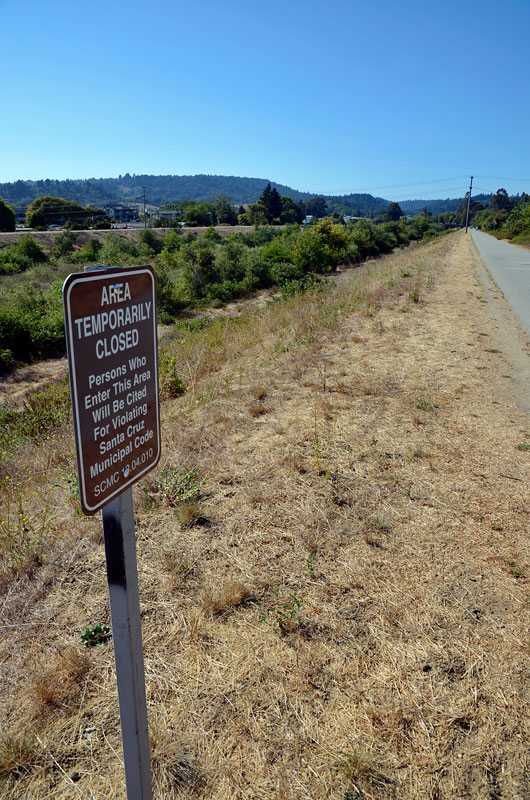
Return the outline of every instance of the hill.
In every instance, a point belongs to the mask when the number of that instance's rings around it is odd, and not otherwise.
[[[219,194],[226,194],[233,202],[242,204],[256,202],[268,182],[282,195],[289,195],[295,200],[309,199],[312,195],[275,182],[267,178],[250,178],[230,176],[200,175],[160,175],[131,175],[127,173],[116,178],[101,178],[57,180],[49,179],[34,181],[21,181],[0,184],[0,195],[8,203],[23,205],[42,195],[53,195],[85,204],[98,205],[115,202],[140,202],[143,198],[143,187],[145,187],[148,202],[156,204],[163,204],[185,200],[195,200],[199,202],[213,201]]]
[[[101,207],[109,203],[121,203],[142,202],[144,186],[148,203],[160,205],[188,200],[200,202],[211,202],[220,194],[225,194],[236,204],[256,203],[268,182],[282,195],[290,196],[295,201],[307,200],[315,196],[325,196],[330,212],[337,211],[357,216],[376,216],[388,206],[390,200],[365,193],[353,193],[346,195],[320,195],[314,192],[302,192],[266,178],[254,178],[212,175],[131,175],[127,173],[116,178],[100,178],[57,180],[49,179],[0,183],[0,195],[6,203],[19,207],[24,207],[38,197],[45,195],[56,196],[82,204]],[[399,202],[406,214],[414,214],[426,207],[434,214],[444,211],[456,211],[463,198],[450,198],[443,200],[414,200]]]

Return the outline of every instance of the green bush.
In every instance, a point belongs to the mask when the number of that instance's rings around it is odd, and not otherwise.
[[[34,262],[26,256],[20,254],[17,250],[15,245],[9,245],[0,249],[0,275],[6,275],[25,271],[34,265]]]
[[[262,247],[259,247],[247,250],[244,259],[244,283],[248,291],[250,292],[260,288],[265,288],[271,284],[270,265],[264,257],[264,253]]]
[[[279,286],[282,286],[289,282],[302,279],[304,275],[302,268],[290,262],[278,262],[280,263],[273,264],[270,269],[270,276],[272,281]]]
[[[205,298],[209,285],[219,282],[220,277],[215,265],[215,253],[212,246],[201,238],[192,241],[183,245],[178,254],[182,280],[183,288],[191,293],[191,297],[200,298]]]
[[[145,245],[155,254],[159,254],[163,248],[164,244],[154,233],[151,229],[147,228],[141,230],[139,237],[139,245]]]
[[[59,281],[46,291],[41,291],[28,283],[6,294],[6,301],[0,308],[0,351],[4,351],[3,363],[0,368],[4,371],[13,367],[13,362],[26,363],[64,354],[65,350],[62,298],[62,282]]]
[[[60,258],[69,254],[73,250],[76,239],[76,235],[71,231],[65,230],[55,236],[52,248],[52,254],[54,258]]]
[[[173,321],[175,314],[184,307],[185,303],[180,299],[175,285],[171,279],[169,272],[165,266],[156,264],[154,267],[156,278],[156,285],[157,307],[160,322],[164,324],[168,324]]]
[[[223,241],[223,239],[219,232],[215,228],[213,225],[207,228],[203,235],[203,238],[213,243],[219,243]]]
[[[314,228],[308,228],[302,232],[295,242],[292,251],[292,259],[294,263],[303,273],[312,272],[324,272],[328,270],[330,266],[330,259],[328,250],[317,233],[315,232]]]
[[[277,237],[263,248],[263,258],[271,264],[278,263],[292,262],[293,258],[292,247],[292,242],[288,241],[285,237]]]
[[[30,259],[35,263],[46,262],[48,258],[42,247],[28,234],[26,234],[19,239],[15,246],[17,252],[22,256],[24,256]]]
[[[106,234],[98,257],[102,264],[106,264],[110,266],[125,266],[130,264],[132,260],[139,257],[139,248],[133,240],[127,237],[122,237],[112,231]]]
[[[98,260],[102,248],[102,244],[98,239],[92,238],[78,250],[69,255],[68,260],[70,263],[77,264],[92,263]]]
[[[182,237],[180,233],[180,229],[175,229],[165,236],[163,244],[163,251],[168,251],[166,252],[172,253],[180,249],[182,242]]]
[[[227,239],[224,245],[218,247],[215,258],[215,269],[221,280],[224,281],[239,282],[244,278],[245,270],[244,256],[246,255],[247,248],[241,242]]]

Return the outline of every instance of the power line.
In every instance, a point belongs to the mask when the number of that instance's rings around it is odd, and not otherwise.
[[[516,178],[493,176],[478,175],[477,177],[480,179],[487,179],[505,181],[510,181],[525,182],[530,183],[530,178]]]
[[[465,179],[467,176],[460,175],[446,178],[435,179],[410,183],[379,186],[375,186],[359,187],[347,190],[338,190],[343,194],[349,194],[372,190],[376,191],[378,190],[398,188],[403,188],[426,185],[437,183],[449,182],[459,180]],[[337,195],[337,190],[333,192],[322,192],[322,194],[331,195]]]

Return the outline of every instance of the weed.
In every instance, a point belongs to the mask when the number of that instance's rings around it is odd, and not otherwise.
[[[252,405],[249,410],[250,414],[254,417],[258,417],[266,413],[266,409],[262,401]]]
[[[499,524],[495,522],[491,524],[491,529],[495,531],[502,531],[503,529],[503,527]]]
[[[319,434],[318,427],[317,406],[315,402],[314,409],[314,426],[312,447],[313,463],[315,469],[319,475],[326,472],[322,465],[322,462],[324,458],[323,450]]]
[[[0,782],[10,778],[16,780],[30,773],[35,764],[37,751],[36,743],[31,737],[26,734],[22,736],[16,736],[3,732],[0,736]]]
[[[314,552],[310,551],[307,558],[306,563],[307,568],[308,572],[312,575],[314,572],[314,564],[313,566]]]
[[[202,596],[201,601],[202,607],[205,613],[210,616],[215,616],[232,611],[235,608],[246,603],[253,602],[255,599],[248,587],[240,581],[231,580],[224,585],[214,587],[205,591]]]
[[[378,439],[373,435],[372,435],[370,443],[371,446],[374,447],[378,444]]]
[[[484,352],[493,353],[501,353],[502,351],[498,349],[494,348],[489,348],[491,349],[488,349]]]
[[[71,405],[68,377],[64,375],[56,381],[41,391],[28,396],[23,410],[17,411],[6,405],[0,411],[0,449],[8,451],[25,439],[36,439],[41,437],[49,430],[61,427],[70,419]]]
[[[506,561],[509,568],[510,574],[517,579],[525,578],[523,571],[518,568],[513,560],[510,559]]]
[[[111,630],[109,626],[100,624],[99,623],[91,627],[86,627],[80,637],[87,647],[92,647],[106,643],[112,638]]]
[[[523,442],[524,443],[519,443],[516,445],[516,449],[520,451],[526,451],[530,450],[530,444]]]
[[[420,288],[416,287],[409,293],[409,298],[412,302],[417,303],[419,303],[420,297],[419,289]]]
[[[63,708],[73,701],[79,698],[79,688],[82,684],[85,677],[90,668],[91,663],[87,654],[79,653],[75,647],[68,647],[60,653],[51,666],[42,665],[35,677],[33,692],[37,705],[38,712],[53,709]]]
[[[71,496],[71,501],[77,516],[79,517],[84,516],[80,504],[80,492],[77,471],[72,467],[69,472],[65,477],[65,481]],[[62,483],[56,483],[53,485],[59,488],[63,488]]]
[[[150,495],[148,487],[144,485],[142,489],[144,496],[145,510],[149,511],[153,510],[153,503],[151,495]]]
[[[43,552],[45,535],[49,528],[48,509],[44,506],[39,520],[35,522],[30,519],[28,507],[28,500],[20,484],[7,477],[0,485],[5,494],[3,506],[3,513],[0,519],[0,545],[5,551],[8,556],[8,567],[14,573],[33,564],[41,567],[44,562]]]
[[[166,353],[159,359],[159,377],[160,395],[161,399],[167,399],[179,397],[186,392],[186,386],[178,374],[176,367],[176,357]]]
[[[387,785],[392,782],[381,772],[376,761],[372,755],[360,750],[356,750],[348,754],[343,754],[335,766],[337,772],[341,774],[348,785],[348,792],[351,797],[362,797],[362,791],[359,784],[363,783],[377,787],[382,787]]]
[[[167,467],[161,470],[158,482],[158,493],[162,502],[171,507],[175,507],[180,502],[196,499],[199,496],[203,483],[199,478],[195,470],[187,470],[182,467],[175,466],[173,467]]]
[[[439,407],[437,405],[426,397],[422,397],[417,400],[416,404],[416,408],[420,410],[426,411],[433,412]]]
[[[412,275],[412,273],[406,270],[401,270],[401,277],[406,278],[411,277]]]
[[[300,588],[298,584],[286,599],[280,599],[280,586],[278,585],[273,591],[273,602],[266,608],[260,607],[260,622],[265,622],[271,625],[272,629],[279,629],[286,632],[291,626],[293,621],[302,609],[304,604],[304,596],[299,594]]]
[[[187,527],[191,527],[201,519],[201,509],[199,503],[195,500],[191,499],[187,499],[178,504],[177,508],[179,521],[180,521],[182,526]]]

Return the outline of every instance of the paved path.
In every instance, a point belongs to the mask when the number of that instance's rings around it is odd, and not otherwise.
[[[526,331],[530,336],[530,252],[495,238],[482,232],[473,230],[471,235],[486,266],[493,279],[500,289],[511,308],[522,324]]]

